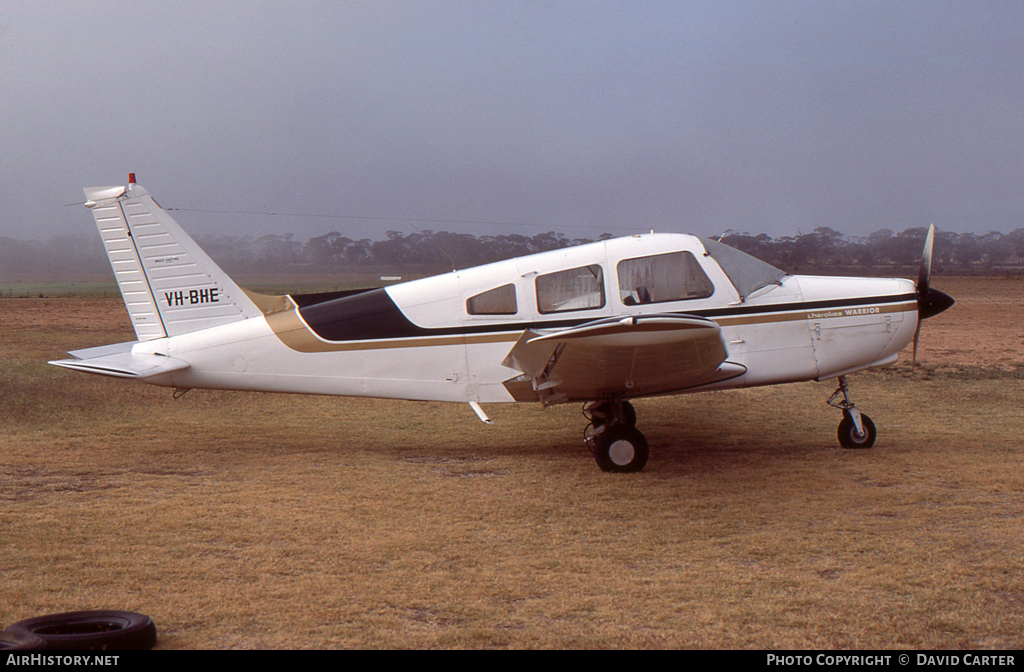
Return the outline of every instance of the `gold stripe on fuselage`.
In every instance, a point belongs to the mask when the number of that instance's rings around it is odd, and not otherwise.
[[[877,314],[916,312],[917,304],[913,300],[901,303],[873,305],[808,311],[798,311],[768,315],[758,314],[747,316],[713,318],[721,327],[804,320],[812,321],[816,320],[855,317]]]

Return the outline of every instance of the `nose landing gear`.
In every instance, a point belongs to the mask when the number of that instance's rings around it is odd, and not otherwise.
[[[851,400],[848,385],[845,376],[839,376],[838,381],[838,387],[828,400],[828,404],[843,411],[843,418],[838,427],[837,433],[839,442],[842,447],[848,449],[863,449],[870,448],[874,445],[877,434],[874,423],[867,415],[862,413]],[[841,395],[842,400],[838,400]]]

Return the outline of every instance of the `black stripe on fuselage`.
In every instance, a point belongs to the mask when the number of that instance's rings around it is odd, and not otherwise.
[[[454,327],[426,328],[415,325],[405,316],[384,289],[381,288],[298,308],[302,318],[315,334],[326,341],[337,342],[477,334],[571,327],[590,322],[598,318],[525,322],[507,322],[485,325],[467,324]],[[916,294],[907,294],[876,296],[756,306],[733,306],[728,308],[670,312],[675,315],[690,315],[708,318],[735,317],[872,305],[916,301]]]

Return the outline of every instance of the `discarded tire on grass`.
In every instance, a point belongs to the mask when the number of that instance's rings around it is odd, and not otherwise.
[[[33,636],[42,639],[49,650],[142,650],[152,648],[156,642],[156,628],[150,616],[128,611],[100,610],[62,613],[25,619],[8,626],[6,632],[15,636]]]
[[[44,640],[36,635],[15,633],[4,631],[0,631],[0,650],[40,650],[45,648],[46,644]]]

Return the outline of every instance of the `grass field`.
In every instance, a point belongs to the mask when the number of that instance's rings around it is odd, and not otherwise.
[[[1019,405],[1024,386],[1024,281],[943,279],[935,285],[959,299],[955,308],[925,324],[920,370],[898,367],[850,377],[856,401],[879,425],[879,444],[870,451],[841,451],[835,438],[838,413],[825,405],[834,381],[638,401],[641,428],[654,448],[644,473],[604,475],[582,445],[579,407],[489,406],[495,425],[485,426],[463,405],[195,391],[175,401],[168,391],[76,374],[44,365],[65,350],[132,339],[122,304],[114,298],[0,299],[0,625],[40,614],[94,608],[130,609],[152,615],[160,633],[159,648],[386,647],[1019,648],[1024,644],[1024,424]]]

